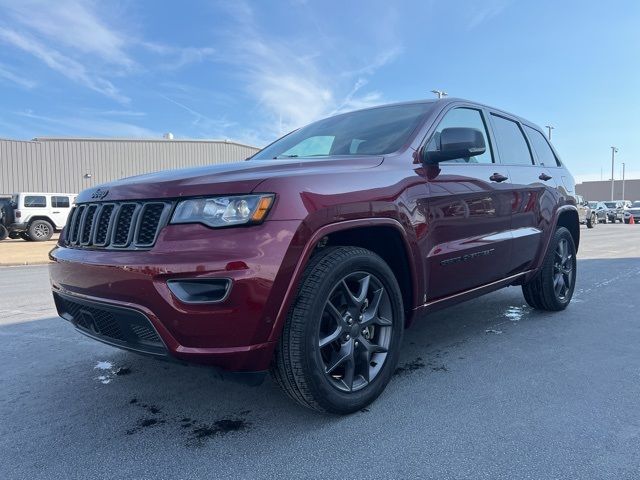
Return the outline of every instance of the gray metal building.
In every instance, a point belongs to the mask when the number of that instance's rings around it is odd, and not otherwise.
[[[240,161],[254,154],[258,148],[226,141],[188,140],[149,140],[70,138],[37,138],[32,141],[0,140],[0,195],[9,195],[15,192],[31,191],[75,193],[94,185],[119,178],[162,170]]]
[[[592,201],[607,201],[611,199],[611,180],[604,180],[602,181],[594,181],[584,182],[576,185],[576,192],[581,195],[586,199]],[[622,180],[614,180],[614,200],[623,200],[640,201],[640,179],[630,179],[625,181],[624,188],[624,199],[622,193]]]

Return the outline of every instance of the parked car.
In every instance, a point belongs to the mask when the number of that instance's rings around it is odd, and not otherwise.
[[[14,219],[9,228],[9,235],[13,238],[22,238],[28,241],[45,241],[50,239],[55,231],[60,231],[66,223],[74,201],[77,195],[66,193],[23,192],[12,195],[12,202]]]
[[[628,209],[624,211],[624,222],[629,223],[632,216],[634,219],[634,223],[638,223],[640,220],[640,201],[634,201]]]
[[[610,201],[602,203],[608,208],[608,213],[607,217],[609,222],[614,223],[617,221],[623,222],[624,217],[623,212],[624,214],[624,204],[620,201]]]
[[[577,207],[579,215],[579,224],[585,224],[589,229],[593,228],[597,225],[598,221],[595,211],[592,210],[590,206],[590,202],[586,201],[581,195],[576,195],[576,199]]]
[[[588,203],[591,211],[595,213],[598,223],[608,223],[608,218],[609,212],[607,206],[602,202],[598,202],[592,201]]]
[[[83,191],[56,248],[52,249],[50,272],[53,294],[59,314],[84,334],[114,346],[167,359],[203,364],[262,377],[268,369],[286,393],[301,405],[324,412],[349,413],[362,409],[381,393],[396,371],[405,326],[433,311],[511,285],[521,285],[527,302],[535,309],[558,311],[568,307],[573,294],[580,234],[574,182],[540,128],[522,118],[476,103],[448,98],[383,106],[338,115],[296,130],[261,150],[247,161],[139,176]]]

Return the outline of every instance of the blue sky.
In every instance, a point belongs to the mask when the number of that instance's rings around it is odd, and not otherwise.
[[[40,136],[161,137],[164,132],[172,131],[177,138],[229,139],[260,146],[291,129],[333,113],[389,102],[432,97],[430,90],[440,87],[454,96],[477,100],[519,114],[541,125],[554,124],[553,143],[579,180],[610,177],[610,145],[618,145],[616,177],[620,177],[620,162],[627,164],[627,178],[640,176],[640,1],[597,2],[571,1],[348,1],[308,0],[208,2],[112,1],[59,0],[55,1],[0,0],[0,137],[26,139]]]

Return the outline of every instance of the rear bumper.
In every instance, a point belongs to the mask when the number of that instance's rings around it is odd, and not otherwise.
[[[276,344],[270,339],[276,318],[298,258],[299,249],[291,243],[300,221],[271,221],[255,227],[213,230],[200,225],[171,225],[163,229],[154,248],[148,251],[106,251],[56,247],[51,253],[50,278],[59,314],[71,322],[84,334],[117,347],[155,356],[163,356],[186,362],[215,366],[226,370],[249,372],[267,370]],[[217,303],[193,304],[181,302],[169,289],[167,281],[186,278],[209,279],[225,278],[232,280],[231,288],[224,301]]]

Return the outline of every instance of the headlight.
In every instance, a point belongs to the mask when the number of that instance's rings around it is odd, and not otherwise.
[[[274,194],[261,194],[259,195],[225,196],[221,197],[199,198],[188,199],[179,202],[174,212],[170,223],[174,224],[191,223],[201,223],[211,227],[223,227],[228,226],[259,223],[263,221],[272,205],[274,198]]]

